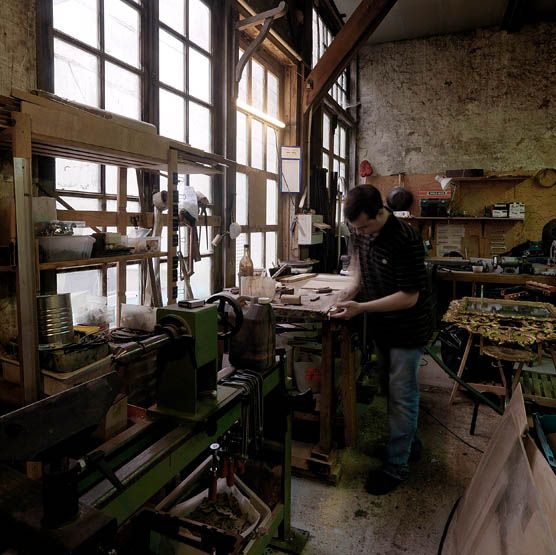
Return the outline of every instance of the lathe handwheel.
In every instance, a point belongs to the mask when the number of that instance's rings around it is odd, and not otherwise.
[[[236,334],[240,329],[243,323],[243,312],[241,306],[238,301],[234,298],[225,294],[220,293],[212,296],[206,300],[206,304],[211,304],[218,301],[218,305],[217,309],[218,313],[218,325],[219,329],[218,334],[218,339],[226,339]],[[226,303],[231,307],[234,314],[234,321],[230,321],[226,307]]]

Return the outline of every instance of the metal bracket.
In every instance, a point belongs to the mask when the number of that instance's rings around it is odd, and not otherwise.
[[[236,23],[236,30],[241,31],[254,26],[262,24],[263,26],[261,30],[257,36],[245,51],[236,65],[235,76],[235,95],[237,98],[237,90],[244,67],[259,46],[266,37],[274,20],[281,18],[286,14],[287,10],[286,2],[282,0],[276,8],[258,14],[244,19]]]

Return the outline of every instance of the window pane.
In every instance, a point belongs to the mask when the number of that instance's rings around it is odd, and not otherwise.
[[[313,9],[312,30],[312,68],[316,65],[319,56],[318,43],[318,20],[316,10]]]
[[[199,174],[192,174],[189,178],[190,184],[195,190],[201,192],[206,196],[209,201],[212,201],[212,179],[210,176]]]
[[[211,150],[211,113],[208,109],[194,102],[189,101],[189,144],[194,147],[210,152]]]
[[[329,158],[327,154],[323,153],[323,157],[322,166],[323,168],[328,170],[329,168]]]
[[[268,268],[277,267],[277,232],[266,232],[266,244],[265,263],[265,267]]]
[[[54,38],[54,50],[55,94],[67,99],[93,106],[99,106],[99,70],[97,57],[60,40]]]
[[[106,110],[125,116],[136,119],[141,119],[140,95],[140,80],[139,76],[131,72],[106,61],[105,68],[106,87],[105,94],[105,106]]]
[[[105,166],[105,189],[107,194],[117,194],[117,190],[118,168],[115,166]],[[128,168],[127,173],[127,196],[139,196],[138,189],[137,174],[135,169]]]
[[[240,164],[247,165],[247,116],[241,112],[237,111],[237,125],[236,156],[236,161]]]
[[[200,255],[212,254],[213,251],[211,242],[213,237],[212,227],[208,226],[204,226],[204,216],[200,216],[197,223],[202,224],[197,227],[197,232],[199,240]],[[195,265],[195,272],[197,269],[197,265]],[[208,239],[206,238],[208,233]]]
[[[336,156],[340,154],[340,150],[339,127],[337,126],[334,132],[334,139],[333,152]]]
[[[259,120],[252,119],[251,126],[251,166],[259,169],[263,169],[263,125]]]
[[[330,147],[330,120],[328,116],[324,113],[323,116],[323,129],[322,133],[323,139],[323,147],[327,149],[327,151]]]
[[[201,261],[194,264],[194,273],[190,279],[190,281],[193,292],[195,298],[203,298],[208,297],[211,293],[211,274],[212,262],[211,257],[203,257]]]
[[[241,225],[248,225],[248,198],[247,175],[240,173],[236,173],[236,203],[235,210],[236,216],[235,221]]]
[[[339,166],[339,177],[345,179],[346,175],[346,166],[344,163],[340,163]]]
[[[140,67],[139,31],[140,27],[140,18],[139,11],[126,4],[120,0],[104,0],[105,46],[105,52],[135,67]]]
[[[96,210],[100,210],[101,206],[99,199],[95,199],[75,197],[61,196],[62,200],[63,200],[71,206],[73,210],[83,210],[87,211]],[[57,202],[56,210],[64,210],[67,208]]]
[[[193,48],[189,48],[189,93],[193,96],[208,103],[211,103],[211,66],[209,58],[200,53]]]
[[[184,99],[161,88],[159,94],[159,118],[160,120],[159,131],[161,135],[184,142],[185,140],[185,103]]]
[[[106,211],[109,212],[116,212],[117,210],[117,201],[115,200],[106,199]]]
[[[252,81],[251,79],[252,94],[251,105],[256,108],[264,112],[264,77],[265,71],[263,66],[254,60],[252,60]]]
[[[337,173],[339,176],[339,161],[336,159],[334,159],[333,164],[333,172]]]
[[[205,50],[210,52],[211,46],[210,35],[211,37],[211,23],[210,10],[204,3],[199,0],[189,0],[189,39],[193,42],[201,47]]]
[[[136,213],[141,211],[140,207],[140,203],[137,201],[132,201],[128,200],[127,202],[126,209],[127,212]]]
[[[183,43],[160,28],[159,35],[159,73],[161,81],[181,91],[185,91],[185,80],[184,76],[185,58],[185,48]]]
[[[266,225],[277,225],[278,221],[278,191],[277,182],[273,180],[267,180],[266,209]]]
[[[140,292],[141,274],[140,267],[137,263],[132,265],[127,265],[126,270],[126,304],[131,304],[136,305],[140,304]]]
[[[68,293],[74,293],[85,292],[94,295],[99,295],[101,290],[101,274],[99,270],[88,270],[84,271],[57,273],[57,291],[59,294]]]
[[[159,0],[159,20],[183,35],[185,35],[185,0]]]
[[[57,158],[55,163],[56,167],[56,190],[68,190],[86,192],[100,192],[100,166],[93,163]]]
[[[266,171],[274,173],[278,173],[277,158],[278,160],[277,141],[277,133],[275,129],[271,127],[267,127],[267,142]]]
[[[53,26],[66,34],[94,47],[98,47],[98,0],[53,0]],[[87,25],[75,25],[78,21],[83,22],[87,21]]]
[[[248,90],[249,68],[251,64],[247,63],[244,68],[242,74],[238,89],[238,99],[246,103],[248,102]],[[239,49],[239,56],[238,61],[243,54],[243,50]]]
[[[266,113],[274,117],[279,118],[279,82],[277,76],[267,71],[267,109]]]
[[[254,268],[260,269],[264,267],[263,254],[263,233],[259,232],[254,233],[250,233],[250,245],[251,259],[253,260]]]
[[[341,127],[340,128],[340,155],[342,158],[346,158],[346,132],[345,128]]]

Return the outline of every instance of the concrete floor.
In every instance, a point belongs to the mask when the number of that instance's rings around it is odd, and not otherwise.
[[[452,382],[432,360],[426,360],[420,374],[421,390],[421,413],[419,431],[424,447],[420,461],[414,464],[409,480],[390,494],[380,497],[371,496],[364,491],[364,482],[367,471],[380,465],[379,461],[372,456],[372,445],[380,435],[384,441],[387,431],[384,400],[376,398],[370,406],[361,408],[358,448],[342,451],[342,478],[336,487],[302,478],[294,478],[292,486],[292,525],[310,533],[310,540],[302,555],[400,554],[425,555],[436,554],[446,520],[456,500],[462,495],[474,472],[481,454],[460,441],[439,424],[431,414],[472,445],[483,450],[500,417],[487,407],[480,407],[476,435],[469,436],[472,403],[461,393],[453,405],[447,405]]]

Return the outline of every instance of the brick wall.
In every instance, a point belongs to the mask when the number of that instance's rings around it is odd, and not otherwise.
[[[492,29],[365,47],[360,58],[360,91],[361,101],[358,146],[359,159],[369,159],[378,174],[387,175],[400,172],[413,173],[434,173],[447,168],[481,168],[492,171],[529,171],[556,165],[556,23],[525,27],[520,33],[510,34]]]
[[[35,88],[36,78],[35,27],[35,0],[0,0],[0,94],[9,95],[12,87],[27,89]]]

